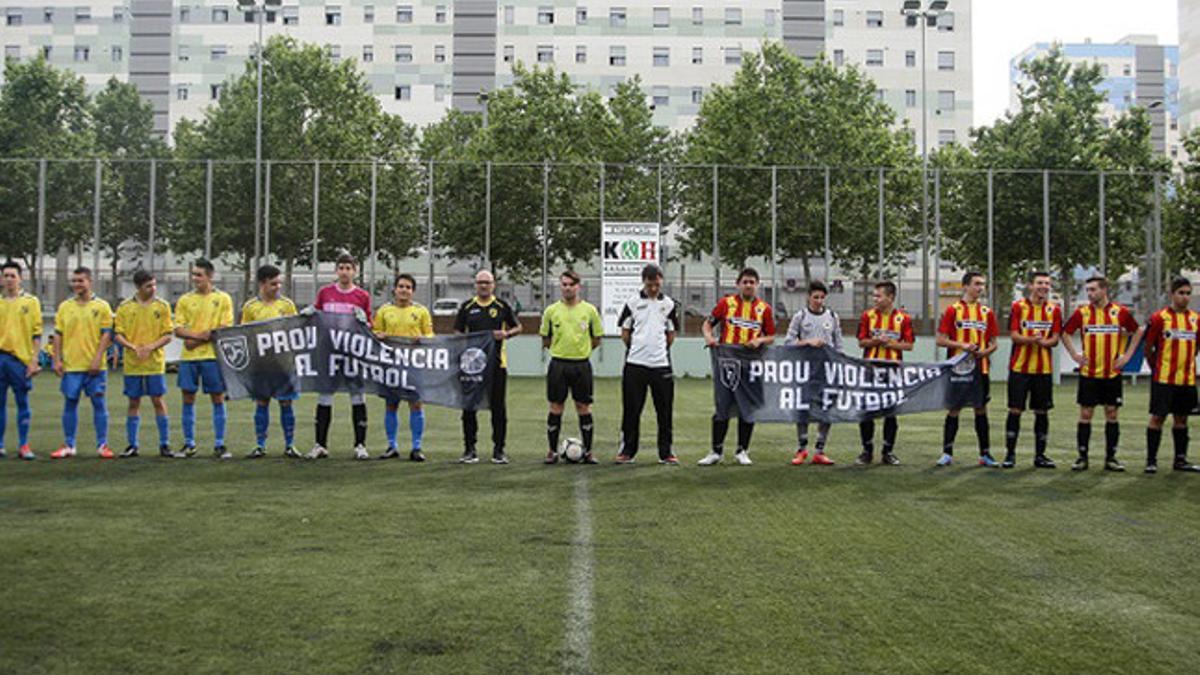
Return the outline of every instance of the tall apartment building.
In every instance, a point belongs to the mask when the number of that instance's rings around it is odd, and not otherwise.
[[[1113,43],[1070,43],[1058,45],[1068,62],[1075,64],[1099,64],[1104,79],[1097,87],[1106,95],[1100,114],[1103,123],[1108,124],[1135,104],[1148,108],[1152,124],[1151,142],[1155,149],[1177,162],[1186,160],[1181,142],[1180,51],[1177,46],[1161,46],[1154,35],[1129,35]],[[1017,92],[1024,78],[1019,69],[1021,63],[1047,54],[1055,45],[1051,43],[1036,43],[1015,56],[1010,63],[1010,107],[1014,110],[1018,107]]]
[[[1179,52],[1180,100],[1180,113],[1181,129],[1185,134],[1200,128],[1200,0],[1179,0],[1178,22],[1180,38]]]
[[[265,37],[284,33],[301,41],[322,44],[333,59],[357,59],[384,108],[420,126],[439,119],[448,108],[480,109],[480,93],[510,84],[513,63],[551,65],[603,94],[623,80],[639,74],[655,107],[655,123],[681,129],[693,123],[703,97],[714,84],[729,82],[747,53],[756,50],[764,40],[779,40],[805,59],[823,53],[839,64],[859,64],[879,84],[879,95],[919,132],[921,103],[920,28],[906,26],[899,0],[453,0],[283,0],[282,6],[265,14]],[[41,52],[56,66],[78,71],[95,90],[113,75],[134,82],[155,107],[157,128],[166,134],[182,118],[196,118],[219,97],[224,81],[241,73],[258,34],[253,14],[242,14],[233,0],[40,0],[0,0],[6,2],[1,38],[6,58],[30,58]],[[951,0],[949,10],[927,34],[929,144],[965,142],[972,119],[971,0]]]

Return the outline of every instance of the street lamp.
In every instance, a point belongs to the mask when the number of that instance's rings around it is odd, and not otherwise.
[[[238,10],[245,14],[254,12],[257,25],[257,38],[255,48],[256,70],[256,89],[255,181],[254,230],[254,256],[255,266],[259,265],[264,254],[260,249],[260,238],[262,231],[262,179],[262,120],[263,98],[263,34],[264,18],[267,11],[275,12],[282,5],[282,0],[238,0]]]
[[[909,27],[919,27],[921,34],[921,55],[920,59],[921,75],[921,114],[922,196],[923,243],[922,250],[922,307],[925,320],[930,319],[934,315],[929,296],[929,233],[928,220],[929,204],[928,183],[927,106],[926,31],[928,27],[936,27],[939,17],[947,12],[948,0],[932,0],[922,9],[922,0],[904,0],[901,11]]]

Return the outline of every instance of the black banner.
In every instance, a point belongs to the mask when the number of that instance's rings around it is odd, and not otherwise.
[[[794,423],[804,421],[842,423],[981,404],[987,380],[980,375],[974,358],[963,354],[950,361],[934,363],[899,363],[852,358],[829,347],[772,346],[756,350],[743,347],[722,345],[711,350],[715,402],[718,415],[729,417],[737,416],[750,421]]]
[[[487,409],[493,363],[492,356],[498,347],[491,333],[485,332],[428,338],[379,338],[353,315],[315,312],[217,330],[214,335],[217,357],[230,399],[252,398],[261,400],[283,395],[292,391],[325,393],[346,392],[372,393],[400,400],[413,400],[460,409]]]

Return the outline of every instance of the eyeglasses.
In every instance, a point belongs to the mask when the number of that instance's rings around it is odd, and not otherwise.
[[[492,281],[488,281],[476,280],[478,281],[474,281],[475,285],[492,285],[495,283]]]

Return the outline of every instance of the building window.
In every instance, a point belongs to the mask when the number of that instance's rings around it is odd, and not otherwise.
[[[554,8],[549,6],[543,6],[538,9],[537,21],[539,25],[552,25],[555,23],[554,18]]]
[[[704,21],[704,12],[703,7],[696,6],[692,8],[691,16],[693,25],[702,25]]]
[[[74,60],[77,62],[88,62],[90,57],[90,48],[85,46],[76,46],[74,49]]]
[[[703,55],[703,47],[692,47],[692,56],[691,61],[693,65],[702,65],[704,60]]]
[[[402,24],[409,24],[413,23],[413,9],[412,5],[398,5],[396,11],[396,22]]]
[[[341,54],[340,45],[326,45],[325,50],[326,56],[334,63],[340,62],[341,58]]]
[[[439,5],[435,7],[435,23],[440,24],[445,24],[447,21],[447,7],[444,5]]]
[[[881,103],[885,101],[886,93],[885,89],[877,89],[875,93],[875,97],[877,101]]]
[[[938,145],[944,147],[955,143],[955,131],[952,129],[943,129],[938,131]]]
[[[937,59],[939,71],[955,71],[955,52],[951,51],[939,51]]]
[[[916,90],[909,89],[905,91],[905,103],[906,107],[913,108],[917,106],[917,94]]]
[[[625,27],[627,22],[627,12],[625,7],[612,7],[610,10],[610,26],[615,27]]]
[[[1108,64],[1100,64],[1101,75],[1105,78],[1109,77],[1109,68]]]
[[[725,49],[724,60],[725,65],[733,65],[740,66],[742,62],[742,50],[740,46],[728,47]]]
[[[445,45],[435,45],[434,50],[434,55],[433,59],[435,63],[444,63],[446,60],[445,49]]]
[[[189,93],[188,87],[184,86],[179,86],[181,87],[177,87],[176,94],[176,99],[179,101],[187,101]]]
[[[111,47],[111,59],[113,63],[118,63],[123,61],[123,47],[115,45]]]
[[[190,7],[180,7],[178,15],[180,23],[189,23],[191,11]]]
[[[907,50],[905,53],[905,66],[909,68],[916,67],[916,54],[914,50]]]
[[[575,16],[576,24],[579,25],[586,25],[588,20],[588,11],[587,7],[580,6],[576,8]]]
[[[700,87],[693,87],[691,90],[691,103],[698,105],[702,103],[703,95],[703,89]]]
[[[222,7],[216,7],[211,10],[211,19],[212,23],[229,23],[229,12],[228,8]]]
[[[1132,75],[1132,69],[1130,64],[1124,64],[1122,70],[1123,76],[1128,77]]]
[[[844,49],[835,49],[833,52],[833,63],[835,67],[840,67],[844,65],[845,60],[844,53]]]
[[[552,45],[538,45],[536,49],[536,59],[538,63],[554,63],[554,50]]]
[[[506,5],[504,8],[504,21],[505,25],[513,25],[515,22],[515,7],[511,5]]]
[[[187,45],[180,45],[178,48],[178,60],[181,62],[186,62],[190,60],[190,47]]]
[[[117,6],[113,8],[113,17],[112,19],[114,23],[123,23],[125,16],[125,8],[123,7]]]
[[[884,51],[881,49],[867,49],[866,54],[865,65],[869,67],[882,67],[884,64]]]
[[[585,45],[577,45],[575,52],[575,62],[581,64],[585,64],[587,61],[587,49]]]
[[[937,23],[938,32],[953,32],[955,27],[955,17],[954,12],[943,12],[938,16]]]
[[[394,89],[394,96],[395,100],[404,101],[411,101],[411,85],[397,85]]]
[[[879,10],[868,10],[866,13],[866,26],[869,28],[883,28],[883,12]]]
[[[372,63],[374,60],[374,52],[373,45],[364,45],[362,49],[362,61],[365,63]]]
[[[435,102],[444,102],[446,93],[446,85],[438,83],[434,85],[434,98]]]
[[[844,26],[845,18],[845,13],[843,9],[835,9],[833,12],[833,26],[838,27]]]
[[[299,8],[295,6],[286,6],[282,8],[283,21],[283,25],[294,26],[300,24],[299,12]]]
[[[955,107],[956,96],[954,90],[938,90],[938,109],[942,111],[953,111]]]
[[[211,84],[210,87],[210,100],[219,100],[223,92],[224,88],[224,84]]]
[[[655,108],[668,106],[670,102],[669,87],[665,86],[654,86],[652,90],[652,104]]]
[[[5,45],[5,60],[20,60],[20,45]]]
[[[653,26],[656,28],[665,28],[670,26],[670,7],[653,7]]]
[[[54,8],[46,7],[43,12],[43,22],[48,24],[53,22],[55,12]]]
[[[366,24],[373,24],[375,21],[375,5],[365,5],[363,8],[363,22]]]
[[[512,63],[514,60],[514,45],[505,45],[503,48],[503,63]]]
[[[48,61],[51,59],[53,51],[52,50],[52,46],[46,45],[41,48],[42,57]]]
[[[623,46],[610,46],[610,66],[626,66],[626,48]]]
[[[91,21],[91,14],[90,7],[75,7],[75,23],[85,23]]]
[[[213,46],[210,50],[210,60],[215,61],[222,60],[228,55],[228,51],[226,46]]]
[[[325,21],[326,25],[334,26],[342,24],[341,10],[340,6],[329,6],[325,8]]]
[[[725,25],[742,25],[742,9],[739,7],[726,7],[724,14],[724,21]]]
[[[23,19],[22,10],[18,8],[8,8],[6,11],[6,18],[5,16],[6,25],[11,26],[18,26],[22,25]]]
[[[764,25],[767,27],[774,27],[777,23],[778,9],[769,8],[764,10]]]
[[[652,61],[654,67],[669,67],[670,63],[670,51],[669,47],[654,47]]]
[[[398,63],[411,63],[413,59],[412,46],[410,45],[396,45],[394,49],[394,60]]]

